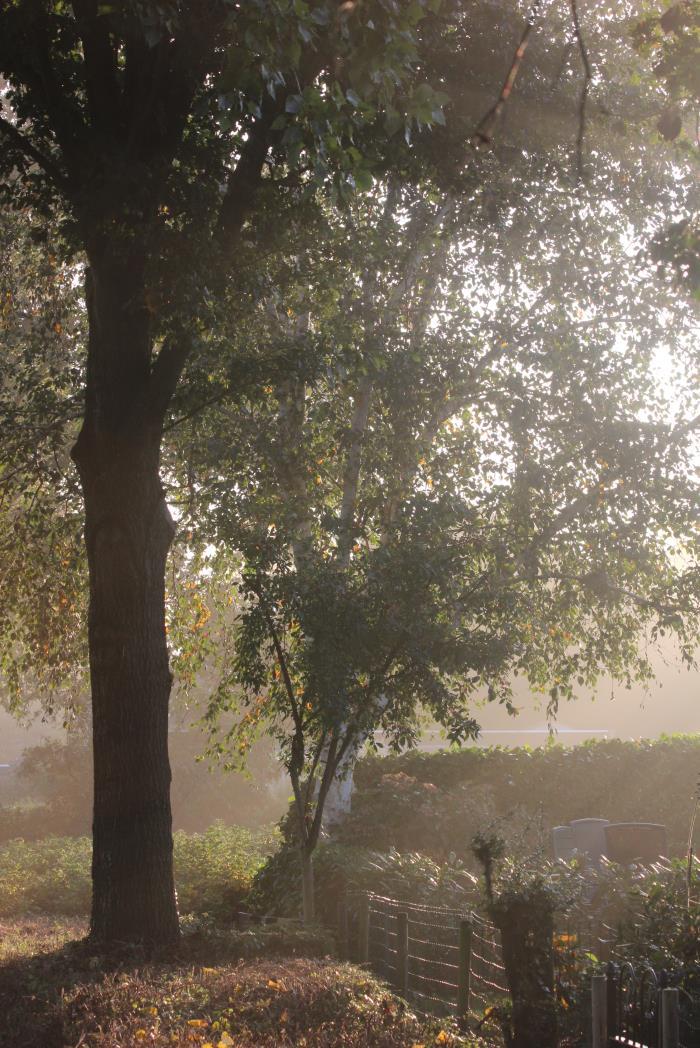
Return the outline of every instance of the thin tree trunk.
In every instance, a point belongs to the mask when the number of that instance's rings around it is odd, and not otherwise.
[[[89,643],[93,721],[94,793],[91,937],[99,941],[173,942],[179,933],[173,875],[168,744],[168,704],[171,685],[164,619],[164,579],[166,560],[174,531],[158,473],[163,410],[154,410],[148,313],[143,307],[143,277],[139,259],[113,260],[101,254],[91,268],[87,289],[90,328],[85,422],[73,452],[82,483],[86,516],[85,537],[90,578]]]
[[[302,871],[302,915],[304,924],[311,924],[315,919],[315,896],[314,881],[313,858],[312,851],[303,845],[300,850]]]

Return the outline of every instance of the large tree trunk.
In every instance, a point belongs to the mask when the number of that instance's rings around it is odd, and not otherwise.
[[[105,251],[95,251],[87,283],[89,334],[86,415],[73,455],[83,484],[86,518],[85,536],[90,578],[89,638],[94,752],[93,885],[91,935],[95,940],[164,943],[177,939],[179,928],[173,877],[168,742],[168,704],[171,685],[164,619],[164,572],[174,530],[158,475],[163,406],[154,407],[148,313],[144,308],[144,268],[139,257],[111,259]]]

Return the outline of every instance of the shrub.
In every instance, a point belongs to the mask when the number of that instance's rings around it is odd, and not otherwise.
[[[252,831],[239,827],[215,825],[202,834],[188,835],[181,831],[175,834],[175,874],[181,913],[208,913],[224,917],[238,908],[255,872],[275,845],[274,831]],[[62,914],[84,914],[90,910],[90,838],[65,838],[52,837],[37,841],[14,840],[0,846],[0,917],[25,913]]]
[[[241,827],[216,824],[201,834],[187,834],[181,830],[174,834],[174,866],[180,913],[208,913],[225,917],[240,908],[255,873],[276,846],[277,838],[273,830],[254,831]]]
[[[338,902],[348,893],[371,892],[413,902],[428,902],[432,905],[472,906],[476,898],[476,880],[453,855],[443,863],[438,863],[428,856],[413,852],[400,853],[394,849],[382,852],[347,845],[323,842],[314,855],[314,874],[317,914],[320,919],[331,923],[335,921]],[[301,910],[300,862],[297,848],[293,841],[287,841],[256,874],[247,902],[255,911],[282,916],[297,916]]]
[[[189,832],[203,832],[206,826],[218,820],[228,824],[242,824],[258,827],[277,818],[284,807],[287,790],[282,780],[271,739],[261,740],[253,750],[249,763],[251,775],[224,771],[197,759],[206,742],[200,731],[171,732],[169,739],[170,760],[173,776],[171,795],[174,827]],[[46,836],[83,836],[89,834],[92,815],[92,765],[88,739],[82,735],[72,735],[65,741],[50,740],[26,749],[10,781],[4,784],[0,800],[0,843],[14,838],[37,839]]]
[[[72,915],[83,914],[89,910],[91,889],[90,874],[91,842],[86,838],[66,838],[50,837],[39,841],[29,842],[19,839],[0,846],[0,915],[9,916],[29,912]]]
[[[496,817],[507,817],[514,825],[537,817],[547,828],[592,815],[614,821],[648,821],[666,824],[670,856],[685,854],[691,803],[700,766],[700,735],[677,735],[653,740],[627,741],[615,739],[589,742],[571,749],[556,745],[534,750],[467,747],[460,750],[427,753],[415,750],[398,756],[368,757],[359,762],[355,774],[356,789],[352,816],[343,837],[371,848],[410,847],[440,859],[453,852],[469,863],[469,843],[473,835]],[[509,839],[509,828],[501,826],[498,833]]]
[[[685,860],[672,860],[647,867],[640,865],[625,868],[612,863],[603,865],[594,878],[596,886],[594,901],[597,910],[608,926],[617,932],[613,952],[616,959],[649,965],[657,969],[673,969],[700,963],[700,865],[696,858],[691,871],[690,903],[688,897],[688,868]]]

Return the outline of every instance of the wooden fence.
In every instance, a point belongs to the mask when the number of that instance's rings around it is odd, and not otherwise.
[[[490,1004],[508,997],[498,931],[492,924],[473,911],[461,911],[402,901],[374,894],[345,899],[339,909],[338,927],[341,949],[345,956],[369,965],[418,1009],[435,1014],[454,1014],[464,1016],[471,1010],[482,1011]]]

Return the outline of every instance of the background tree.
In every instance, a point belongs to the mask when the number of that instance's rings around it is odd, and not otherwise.
[[[652,62],[652,74],[663,85],[665,106],[656,119],[656,128],[663,139],[676,143],[679,156],[697,164],[700,153],[700,32],[700,3],[684,0],[671,6],[660,14],[648,15],[635,24],[634,35],[638,51]],[[658,233],[653,243],[653,255],[660,264],[672,267],[685,285],[696,297],[700,296],[700,222],[696,205],[694,214],[677,217]]]
[[[627,266],[634,219],[642,236],[648,213],[594,191],[573,197],[588,212],[584,223],[562,184],[513,209],[506,185],[496,195],[494,178],[460,198],[424,186],[399,191],[393,184],[336,216],[309,209],[260,288],[256,327],[247,330],[247,354],[236,346],[235,390],[198,421],[192,447],[193,483],[213,522],[206,534],[222,546],[221,571],[234,556],[243,606],[233,658],[209,714],[245,707],[223,748],[244,755],[250,735],[264,728],[277,736],[293,786],[305,876],[304,913],[313,914],[311,863],[330,789],[357,745],[380,728],[399,747],[416,740],[421,706],[445,726],[453,742],[476,732],[471,705],[480,689],[509,704],[513,675],[525,674],[534,690],[548,694],[550,710],[605,672],[620,680],[649,677],[643,631],[675,630],[688,663],[697,637],[698,605],[693,450],[698,423],[691,322],[683,325],[684,306],[643,265]],[[659,368],[676,366],[675,389],[659,384]]]
[[[0,554],[1,687],[7,703],[15,712],[26,713],[28,697],[40,693],[45,696],[44,713],[55,709],[69,720],[84,692],[82,681],[86,661],[84,619],[85,566],[81,545],[81,511],[78,486],[69,458],[70,445],[75,439],[80,411],[80,387],[83,380],[81,353],[86,326],[75,269],[62,261],[60,239],[48,237],[43,223],[28,214],[0,213],[0,339],[3,349],[0,365]]]

